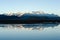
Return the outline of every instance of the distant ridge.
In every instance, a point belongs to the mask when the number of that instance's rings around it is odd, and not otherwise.
[[[51,23],[55,23],[60,22],[60,17],[58,15],[50,14],[46,14],[38,12],[33,12],[31,13],[26,13],[22,15],[18,14],[20,15],[16,14],[10,15],[1,14],[0,17],[0,23],[17,23],[15,24],[20,23],[47,23],[47,22]]]

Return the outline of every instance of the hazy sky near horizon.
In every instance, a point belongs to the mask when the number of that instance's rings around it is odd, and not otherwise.
[[[0,0],[0,13],[11,12],[18,12],[23,11],[21,12],[28,11],[41,11],[39,10],[50,13],[54,13],[60,15],[60,11],[59,13],[60,9],[60,0]]]

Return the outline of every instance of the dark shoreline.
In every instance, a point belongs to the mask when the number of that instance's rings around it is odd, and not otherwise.
[[[43,23],[60,23],[60,20],[0,20],[0,24],[32,24]]]

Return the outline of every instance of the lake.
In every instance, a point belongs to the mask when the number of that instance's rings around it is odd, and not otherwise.
[[[48,23],[46,24],[0,24],[0,40],[60,40],[60,24],[58,23],[49,23],[51,24]]]

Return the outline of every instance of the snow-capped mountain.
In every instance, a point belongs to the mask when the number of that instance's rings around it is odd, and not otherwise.
[[[0,16],[0,21],[1,19],[6,20],[35,20],[48,19],[59,19],[59,16],[58,15],[50,14],[42,12],[37,11],[37,12],[25,13],[21,14],[23,13],[14,13],[11,15],[12,14],[6,15],[8,14],[3,15],[5,14],[1,15]]]
[[[27,14],[23,14],[21,17],[22,20],[33,19],[56,19],[58,16],[59,18],[59,16],[52,14],[33,14],[25,13]]]

